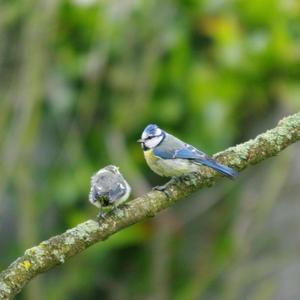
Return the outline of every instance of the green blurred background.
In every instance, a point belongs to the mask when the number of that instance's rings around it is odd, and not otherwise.
[[[190,0],[184,1],[112,0],[108,1],[86,0],[1,0],[0,6],[0,265],[2,270],[26,249],[87,219],[95,217],[98,211],[87,202],[91,174],[110,163],[118,165],[134,189],[132,197],[141,195],[156,185],[167,181],[150,172],[144,161],[141,149],[136,142],[147,123],[154,123],[210,154],[253,137],[271,127],[282,117],[300,109],[300,4],[298,0]],[[57,268],[33,280],[17,298],[22,300],[133,299],[160,300],[221,299],[290,300],[299,299],[300,291],[300,185],[299,145],[294,145],[277,157],[248,169],[234,182],[222,180],[211,189],[204,189],[152,219],[129,228],[96,245]]]

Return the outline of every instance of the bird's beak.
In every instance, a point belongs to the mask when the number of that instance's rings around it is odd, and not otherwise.
[[[142,139],[138,139],[137,142],[139,143],[143,143],[145,141]]]

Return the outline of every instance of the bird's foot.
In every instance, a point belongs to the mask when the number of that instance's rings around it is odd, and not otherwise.
[[[102,210],[101,209],[97,215],[97,220],[99,221],[104,220],[107,215],[107,212],[105,212]]]
[[[178,178],[176,177],[172,177],[172,179],[170,181],[165,184],[161,186],[157,186],[153,187],[153,190],[162,192],[167,196],[165,197],[169,198],[171,197],[171,193],[169,192],[167,188],[170,184],[174,184],[174,183],[178,182]]]
[[[162,185],[164,186],[157,186],[153,187],[154,192],[155,191],[158,191],[164,193],[167,198],[170,198],[171,195],[169,191],[167,190],[166,189],[166,185]]]

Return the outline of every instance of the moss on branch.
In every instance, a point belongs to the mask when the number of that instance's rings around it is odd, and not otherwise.
[[[147,218],[170,206],[177,201],[187,196],[203,187],[213,185],[219,176],[216,172],[203,166],[200,173],[188,179],[169,182],[165,190],[169,197],[164,193],[159,191],[152,191],[129,202],[126,206],[122,207],[119,215],[110,215],[99,223],[94,220],[89,220],[61,234],[44,241],[38,245],[25,251],[24,255],[15,260],[8,268],[0,273],[0,299],[10,299],[20,292],[25,285],[33,278],[39,274],[45,272],[57,265],[62,264],[68,259],[96,243],[104,240],[114,233],[122,229]],[[297,113],[281,120],[276,127],[260,135],[253,139],[219,153],[214,156],[217,160],[240,171],[251,165],[258,163],[270,157],[274,156],[287,147],[300,139],[300,113]]]

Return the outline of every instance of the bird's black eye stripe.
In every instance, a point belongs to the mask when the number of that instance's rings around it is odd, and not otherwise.
[[[144,139],[145,140],[149,140],[156,137],[160,137],[160,135],[152,135],[154,136],[149,136]]]

